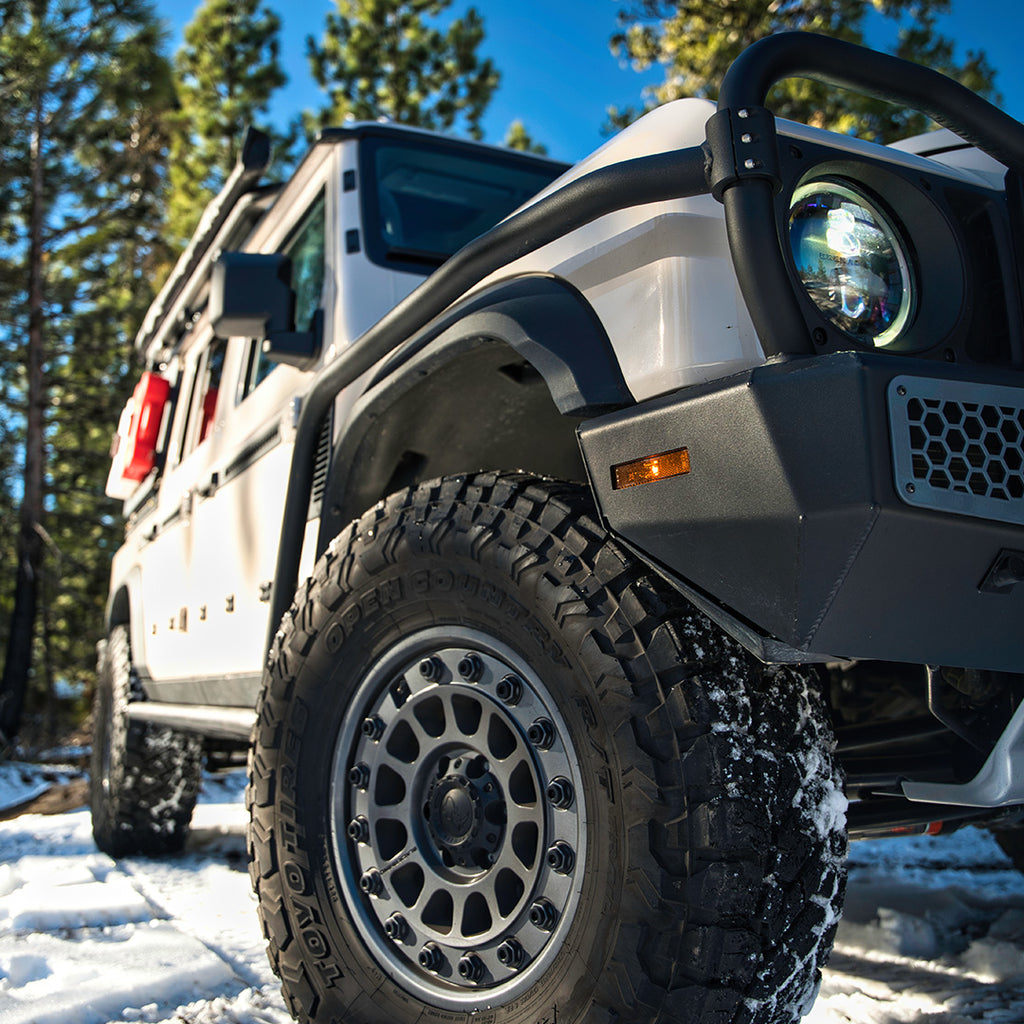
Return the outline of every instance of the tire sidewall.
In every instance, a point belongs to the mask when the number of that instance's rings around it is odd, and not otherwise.
[[[342,895],[346,874],[336,860],[331,834],[330,785],[338,741],[348,714],[360,714],[353,701],[367,670],[386,655],[399,639],[422,630],[446,626],[479,631],[515,652],[543,680],[565,723],[570,743],[581,766],[589,837],[586,868],[576,867],[582,888],[572,924],[551,967],[528,991],[493,1008],[493,1019],[578,1019],[591,999],[593,982],[600,974],[614,947],[624,875],[623,826],[620,800],[612,787],[620,775],[613,736],[602,719],[592,680],[593,666],[566,642],[583,640],[563,628],[561,641],[547,604],[540,595],[545,583],[538,572],[531,587],[515,587],[505,570],[472,560],[421,554],[362,578],[319,628],[296,678],[288,712],[277,811],[282,822],[284,898],[289,915],[297,922],[305,960],[320,973],[320,986],[342,988],[349,1021],[422,1019],[444,1021],[463,1018],[469,1011],[425,1005],[383,971],[361,941]],[[373,1011],[359,1012],[359,993],[374,991]],[[294,818],[296,841],[288,848],[288,818]],[[480,1008],[490,1003],[487,989],[481,990]]]
[[[94,731],[90,770],[90,798],[94,833],[99,837],[113,837],[118,827],[114,801],[124,782],[128,724],[126,711],[130,684],[128,639],[126,628],[119,626],[112,629],[101,654],[94,703]]]

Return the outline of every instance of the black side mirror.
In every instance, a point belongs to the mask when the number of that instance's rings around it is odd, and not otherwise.
[[[215,333],[222,337],[242,336],[263,339],[263,350],[270,359],[306,370],[311,369],[319,357],[321,345],[320,317],[314,317],[314,329],[306,332],[295,332],[295,294],[291,286],[291,260],[285,255],[225,252],[213,263],[209,304],[209,317]]]

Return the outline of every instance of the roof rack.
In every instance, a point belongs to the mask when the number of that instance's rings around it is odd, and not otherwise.
[[[251,126],[246,131],[237,163],[217,196],[209,203],[189,243],[151,306],[135,339],[136,350],[144,351],[156,335],[166,313],[171,309],[240,198],[255,189],[270,163],[271,150],[269,135]]]

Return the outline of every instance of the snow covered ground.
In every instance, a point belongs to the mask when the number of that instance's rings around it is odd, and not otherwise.
[[[287,1024],[289,1018],[265,958],[245,868],[243,774],[206,778],[188,852],[170,861],[127,859],[117,863],[95,850],[86,809],[51,816],[25,815],[0,823],[0,1024],[99,1024],[149,1022],[172,1024]],[[853,846],[847,912],[820,996],[806,1024],[1021,1024],[1024,1020],[1024,883],[988,835],[970,828],[951,837],[864,842]],[[0,772],[0,807],[12,791]]]

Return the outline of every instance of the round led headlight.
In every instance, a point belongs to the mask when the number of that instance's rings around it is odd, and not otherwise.
[[[789,238],[793,260],[803,285],[816,305],[837,327],[860,342],[876,347],[898,350],[913,309],[915,294],[906,248],[895,226],[870,199],[849,185],[831,181],[817,181],[800,186],[793,195],[789,217]]]

